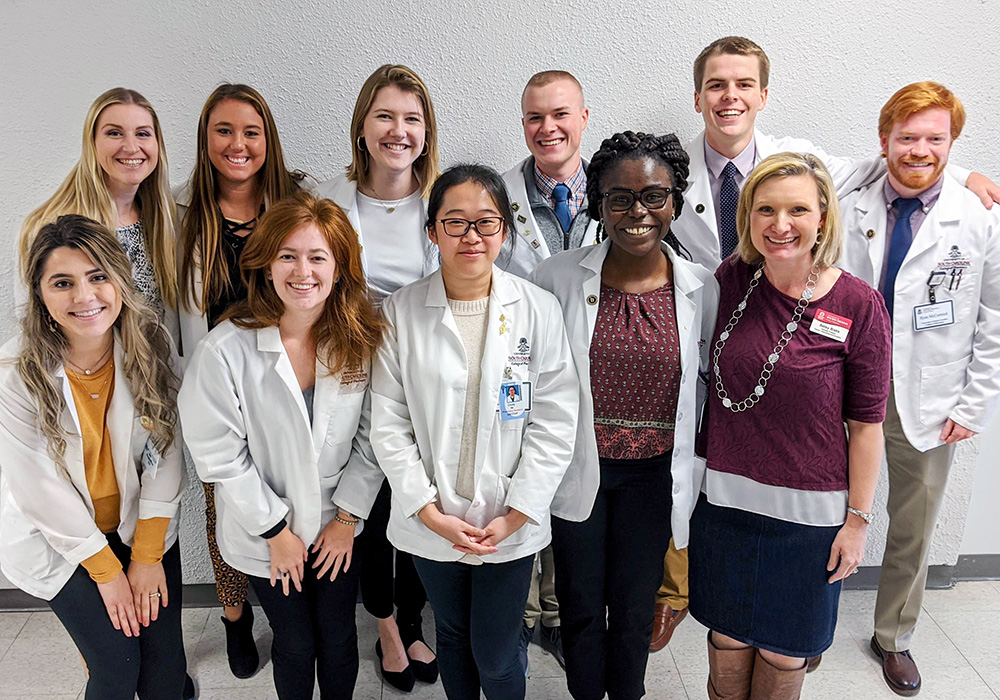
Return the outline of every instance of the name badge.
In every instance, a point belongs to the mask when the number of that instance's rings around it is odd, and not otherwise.
[[[531,410],[531,382],[505,382],[501,384],[499,400],[499,411],[502,422],[521,419],[525,417],[525,413]]]
[[[949,326],[955,323],[953,304],[952,300],[947,300],[942,302],[919,305],[913,308],[913,327],[915,331],[920,331]]]
[[[141,459],[141,465],[143,473],[149,472],[154,475],[160,460],[160,453],[154,444],[152,438],[148,438],[146,442]]]
[[[816,313],[810,327],[810,331],[840,342],[845,342],[847,338],[853,322],[852,320],[824,310],[820,309]]]

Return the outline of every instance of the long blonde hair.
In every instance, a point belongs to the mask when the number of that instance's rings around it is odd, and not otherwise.
[[[104,172],[99,162],[95,145],[99,117],[107,107],[117,104],[136,105],[148,111],[151,116],[158,148],[157,164],[153,171],[139,186],[136,197],[142,223],[145,248],[153,269],[157,286],[165,306],[172,308],[177,307],[177,289],[175,227],[175,208],[169,185],[167,156],[159,120],[151,104],[139,92],[119,87],[106,91],[94,101],[87,114],[83,129],[81,157],[52,197],[30,214],[23,223],[19,237],[20,270],[24,283],[28,285],[27,258],[35,236],[43,226],[66,214],[77,214],[99,222],[113,231],[117,228],[117,209],[106,184]]]
[[[264,214],[254,234],[249,240],[240,259],[241,272],[248,289],[247,300],[233,306],[226,314],[238,327],[254,329],[277,326],[284,311],[284,305],[268,276],[272,265],[287,238],[302,226],[312,224],[321,232],[330,247],[337,277],[320,317],[312,327],[312,337],[320,362],[332,374],[361,369],[379,344],[385,325],[370,299],[361,260],[361,250],[356,233],[342,209],[328,199],[317,198],[306,192],[301,192],[276,204]]]
[[[367,147],[360,144],[365,120],[380,90],[391,85],[416,96],[423,108],[425,127],[425,150],[415,160],[411,166],[421,185],[422,197],[428,197],[432,186],[440,173],[435,112],[427,86],[412,69],[402,65],[387,65],[377,68],[363,84],[356,101],[350,129],[352,160],[347,169],[347,177],[362,187],[368,186],[370,179],[370,157]]]
[[[208,123],[211,112],[222,101],[228,99],[244,102],[253,107],[262,120],[266,147],[265,161],[257,175],[258,205],[266,207],[298,191],[300,182],[306,175],[300,171],[289,171],[286,166],[274,118],[263,96],[255,89],[246,85],[225,83],[214,89],[204,104],[198,123],[196,164],[190,180],[191,200],[181,225],[180,235],[182,254],[180,272],[180,290],[183,306],[189,311],[207,312],[211,304],[219,300],[230,285],[228,265],[221,244],[222,213],[218,200],[218,187],[216,173],[208,154]],[[193,298],[195,275],[201,275],[203,295],[198,299]]]
[[[39,428],[47,439],[49,456],[64,469],[67,433],[60,421],[66,405],[60,381],[55,374],[70,347],[70,342],[49,313],[41,295],[42,276],[51,253],[61,247],[79,250],[87,255],[96,267],[104,271],[122,298],[122,308],[115,325],[119,332],[123,353],[123,368],[133,399],[136,414],[149,419],[149,428],[159,449],[166,450],[175,439],[177,422],[176,396],[179,380],[172,370],[169,338],[156,313],[134,288],[131,276],[131,264],[113,232],[100,223],[78,215],[65,215],[41,228],[30,247],[24,264],[31,288],[25,314],[21,320],[22,348],[17,360],[19,374],[38,405]]]

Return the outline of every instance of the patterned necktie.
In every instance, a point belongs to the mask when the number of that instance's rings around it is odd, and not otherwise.
[[[896,221],[893,228],[883,289],[883,295],[890,317],[892,317],[893,311],[895,281],[901,265],[906,256],[912,241],[911,215],[921,206],[921,201],[916,198],[897,198],[894,203],[897,214]]]
[[[552,195],[555,204],[554,211],[564,233],[569,231],[572,224],[572,218],[569,207],[568,200],[570,194],[570,190],[564,183],[559,183],[553,188]]]
[[[722,172],[722,180],[719,195],[719,201],[720,219],[718,223],[721,259],[727,259],[737,247],[738,239],[736,221],[736,215],[739,196],[739,189],[736,182],[737,168],[733,162],[729,160]]]

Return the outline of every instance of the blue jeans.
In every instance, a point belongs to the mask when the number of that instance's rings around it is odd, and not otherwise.
[[[414,557],[415,565],[435,614],[438,661],[442,681],[448,700],[479,700],[481,688],[488,700],[524,700],[526,690],[524,669],[518,657],[518,644],[534,559],[533,554],[514,561],[476,566],[458,562],[440,562]]]

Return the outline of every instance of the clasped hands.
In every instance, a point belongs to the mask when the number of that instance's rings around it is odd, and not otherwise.
[[[483,528],[478,528],[455,516],[442,513],[434,501],[419,511],[418,517],[432,531],[452,543],[452,548],[465,554],[484,555],[495,553],[500,543],[523,526],[528,520],[527,515],[515,509],[510,509],[506,515],[496,517]]]

